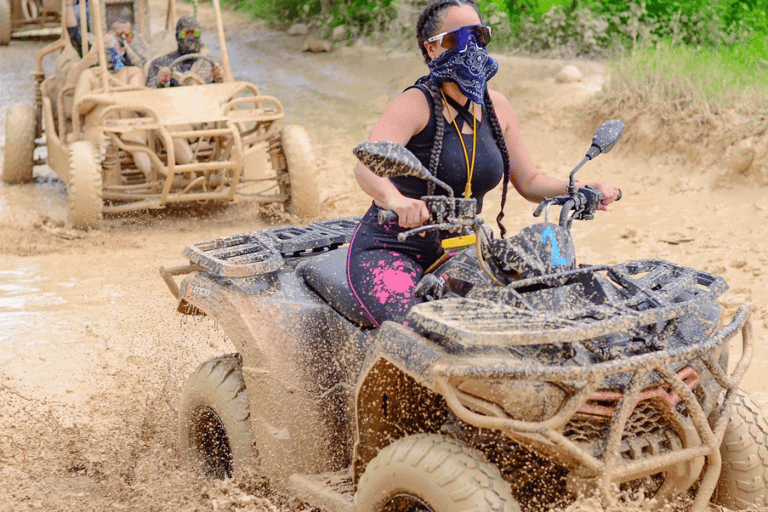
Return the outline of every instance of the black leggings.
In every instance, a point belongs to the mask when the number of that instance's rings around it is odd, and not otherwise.
[[[347,277],[351,290],[371,321],[377,326],[387,319],[406,324],[405,319],[406,314],[413,305],[422,302],[421,298],[415,296],[413,292],[423,273],[443,253],[436,232],[427,233],[424,237],[416,235],[402,242],[397,239],[398,233],[405,231],[394,222],[380,225],[377,220],[377,213],[380,209],[374,203],[363,217],[353,236],[348,253],[347,268]]]

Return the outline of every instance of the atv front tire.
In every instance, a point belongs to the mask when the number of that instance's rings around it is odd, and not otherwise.
[[[255,464],[256,454],[250,420],[250,404],[242,375],[241,358],[236,353],[213,359],[199,366],[190,377],[183,392],[179,413],[178,434],[179,448],[183,459],[202,471],[205,475],[221,479],[232,476],[233,472]]]
[[[6,118],[6,142],[2,174],[2,179],[5,183],[12,184],[26,183],[33,180],[36,121],[34,108],[27,106],[14,106],[7,109]],[[0,4],[5,1],[0,0]]]
[[[312,145],[304,128],[298,125],[289,125],[282,128],[280,135],[282,149],[285,157],[289,179],[289,213],[303,220],[309,220],[314,218],[318,215],[320,207],[316,174],[317,170]]]
[[[88,141],[78,141],[71,144],[69,150],[69,177],[67,185],[68,213],[69,223],[74,227],[80,229],[90,229],[98,226],[102,218],[103,203],[102,198],[102,175],[100,154],[96,145]]]
[[[765,414],[743,391],[739,391],[721,446],[722,468],[713,502],[731,510],[768,509],[768,422]]]
[[[369,462],[359,482],[355,502],[355,510],[363,512],[391,512],[408,511],[431,512],[455,512],[471,510],[485,510],[499,512],[519,512],[519,505],[512,496],[510,486],[502,477],[497,467],[488,462],[482,453],[460,442],[434,434],[419,434],[400,439],[381,450],[377,456]]]
[[[11,39],[12,33],[12,24],[10,0],[0,0],[0,45],[8,45]],[[6,132],[7,135],[10,132]]]

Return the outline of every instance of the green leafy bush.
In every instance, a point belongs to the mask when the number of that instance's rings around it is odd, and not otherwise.
[[[368,33],[385,28],[388,22],[394,18],[396,14],[394,6],[395,0],[226,0],[237,5],[237,8],[247,11],[257,17],[266,19],[278,25],[286,25],[291,23],[315,21],[324,26],[333,27],[340,25],[347,25],[355,28],[358,33]]]

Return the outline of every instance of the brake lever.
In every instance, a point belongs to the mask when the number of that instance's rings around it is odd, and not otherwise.
[[[534,217],[539,217],[544,209],[549,207],[553,205],[560,206],[564,204],[571,199],[571,195],[561,195],[550,198],[546,198],[542,201],[538,205],[533,214]]]

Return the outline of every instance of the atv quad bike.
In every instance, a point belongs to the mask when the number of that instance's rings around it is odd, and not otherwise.
[[[182,203],[234,201],[236,195],[258,202],[283,204],[289,212],[305,220],[317,214],[319,207],[311,143],[300,125],[279,126],[284,110],[277,98],[261,95],[254,84],[232,79],[218,0],[214,0],[224,77],[223,83],[209,83],[194,71],[179,73],[180,58],[172,66],[173,75],[183,86],[157,89],[121,83],[108,71],[103,34],[114,18],[105,18],[99,10],[110,1],[89,2],[94,28],[83,37],[83,59],[78,58],[62,21],[62,37],[38,52],[34,74],[36,78],[36,106],[11,106],[7,113],[7,138],[2,178],[7,184],[32,181],[34,164],[44,164],[33,155],[38,144],[47,146],[47,163],[67,186],[70,224],[79,228],[97,227],[103,214],[161,208]],[[146,62],[145,73],[153,59],[175,49],[174,18],[168,17],[168,29],[152,36],[150,47],[158,53]],[[77,81],[83,72],[95,72],[99,86],[74,98]],[[179,159],[178,144],[186,144],[192,158]],[[201,53],[183,56],[201,62],[213,60]],[[48,56],[56,60],[52,75],[43,65]],[[136,158],[145,158],[144,170],[137,166]],[[174,0],[169,0],[169,13],[175,13]],[[81,2],[81,20],[88,17]],[[89,53],[86,40],[95,41]]]
[[[689,491],[695,494],[692,510],[703,511],[710,500],[737,510],[768,505],[768,424],[764,415],[738,387],[753,354],[748,304],[743,304],[723,327],[717,297],[728,289],[723,278],[661,260],[640,260],[614,265],[577,265],[570,229],[573,220],[591,219],[603,196],[597,190],[575,187],[574,174],[584,163],[612,147],[624,127],[620,121],[608,121],[597,132],[587,156],[572,173],[568,194],[543,201],[534,214],[546,218],[508,239],[492,239],[477,216],[475,200],[443,196],[425,197],[433,221],[400,236],[431,229],[476,236],[476,241],[420,280],[416,291],[426,299],[407,314],[407,326],[388,321],[374,329],[349,290],[345,268],[346,254],[358,217],[319,222],[303,227],[279,227],[189,244],[184,253],[190,264],[159,270],[185,315],[208,315],[223,328],[235,351],[202,364],[190,377],[180,402],[178,430],[180,454],[211,476],[225,477],[248,466],[267,476],[274,485],[326,511],[397,511],[524,510],[555,503],[591,491],[610,501],[616,489],[669,501]],[[442,186],[402,145],[368,141],[355,148],[358,158],[380,176],[418,176]],[[740,356],[732,372],[728,370],[729,342],[740,336]],[[558,223],[548,222],[549,208],[562,208]],[[392,212],[382,211],[378,222],[393,222]]]

